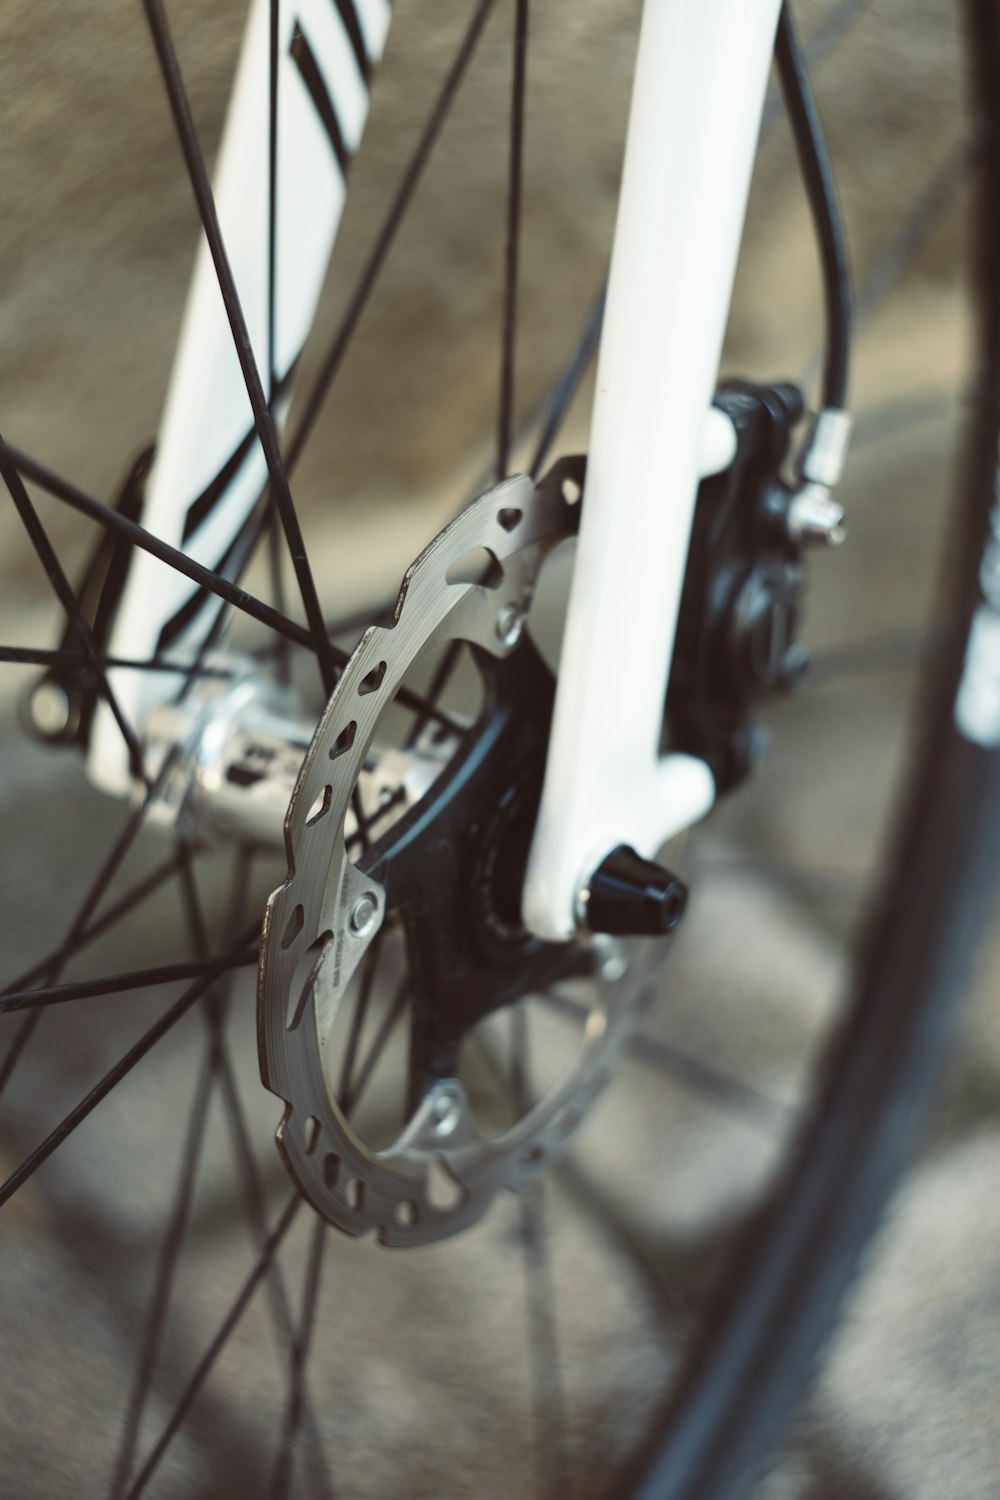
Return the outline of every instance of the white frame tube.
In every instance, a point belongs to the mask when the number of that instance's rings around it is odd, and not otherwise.
[[[715,798],[708,766],[686,755],[659,755],[664,701],[698,482],[720,465],[720,445],[710,417],[781,0],[645,0],[593,413],[585,499],[560,667],[544,790],[525,886],[523,909],[528,928],[546,939],[565,940],[577,927],[588,878],[608,853],[623,842],[650,857],[668,837],[705,815]]]
[[[213,183],[216,208],[256,360],[265,385],[270,364],[280,378],[293,368],[312,326],[346,198],[346,177],[316,102],[295,59],[293,41],[305,48],[348,157],[356,151],[368,116],[369,89],[343,16],[351,12],[369,67],[382,56],[391,19],[390,0],[350,0],[342,7],[325,0],[284,0],[279,10],[275,323],[275,350],[268,349],[269,75],[269,0],[251,0]],[[259,442],[248,442],[244,458],[192,531],[185,527],[192,508],[252,432],[253,417],[207,241],[201,236],[141,518],[148,530],[214,569],[267,483],[267,469]],[[155,652],[163,628],[198,591],[189,579],[138,549],[132,556],[109,647],[111,655],[142,658]],[[124,796],[132,785],[126,746],[108,706],[100,701],[94,715],[88,763],[90,779],[109,792]],[[121,708],[140,734],[153,708],[174,698],[184,678],[116,668],[109,675]],[[194,656],[219,606],[209,598],[168,653],[177,661]],[[288,407],[287,392],[274,411],[280,423]]]

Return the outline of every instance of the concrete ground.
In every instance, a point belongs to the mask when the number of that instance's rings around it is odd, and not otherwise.
[[[928,0],[817,4],[801,7],[814,41],[835,13],[859,13],[817,72],[866,301],[855,379],[859,426],[845,491],[850,544],[813,567],[808,634],[818,665],[809,691],[769,713],[774,745],[762,774],[691,839],[683,855],[694,898],[645,1028],[648,1036],[539,1193],[500,1203],[479,1228],[441,1247],[398,1255],[317,1232],[304,1209],[279,1253],[280,1277],[260,1286],[150,1482],[150,1495],[225,1500],[270,1494],[287,1426],[289,1346],[319,1243],[324,1246],[291,1491],[306,1497],[597,1495],[668,1381],[720,1247],[775,1166],[807,1092],[817,1051],[844,1004],[853,949],[885,861],[893,793],[912,733],[912,710],[955,473],[971,324],[961,281],[966,202],[955,153],[963,132],[953,9]],[[0,178],[11,212],[0,252],[0,429],[103,495],[154,426],[191,243],[191,215],[136,15],[111,5],[46,30],[38,4],[4,6],[7,125],[0,133]],[[967,1010],[928,1139],[871,1252],[816,1390],[761,1492],[769,1500],[969,1500],[996,1496],[1000,1327],[1000,948],[994,942]],[[0,1493],[16,1500],[108,1494],[207,1047],[207,1014],[195,1009],[92,1113],[0,1215]],[[325,596],[349,605],[384,594],[488,457],[498,274],[476,275],[498,255],[506,19],[496,23],[409,237],[401,245],[299,486]],[[520,390],[530,406],[599,283],[609,230],[638,6],[598,1],[537,7]],[[279,1109],[258,1081],[251,978],[233,983],[224,1029],[253,1171],[233,1143],[231,1095],[217,1082],[198,1129],[200,1161],[132,1470],[148,1456],[290,1193],[271,1138]],[[16,728],[16,696],[27,675],[11,671],[1,692],[3,973],[14,977],[58,942],[126,814],[87,786],[75,758],[41,753]],[[816,343],[816,278],[788,140],[779,126],[761,153],[727,366],[770,376],[804,369]],[[11,1170],[171,1003],[178,986],[52,1007],[41,1020],[3,1101],[0,1164]],[[431,68],[466,8],[450,0],[433,14],[402,4],[324,318],[329,328],[399,164],[396,133],[428,107]],[[178,891],[165,887],[117,934],[99,938],[66,973],[74,978],[180,960],[189,952]],[[198,117],[213,136],[238,6],[175,6]],[[50,642],[56,619],[10,516],[0,518],[1,640]],[[899,224],[930,187],[942,204],[891,299],[877,295]],[[567,1051],[566,1022],[532,1007],[533,1069],[543,1076]],[[166,857],[165,845],[145,835],[109,899]],[[86,531],[45,501],[41,513],[70,556],[86,551]],[[198,881],[218,932],[228,872],[208,859]],[[282,869],[264,860],[254,871],[249,905],[258,910]],[[586,392],[566,434],[567,450],[585,443]]]

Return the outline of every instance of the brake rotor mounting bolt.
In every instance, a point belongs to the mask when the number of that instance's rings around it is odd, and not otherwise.
[[[350,930],[356,937],[363,937],[368,935],[374,927],[378,912],[378,904],[377,899],[372,893],[366,893],[358,899],[353,908],[350,917]]]
[[[432,1107],[431,1114],[433,1129],[438,1136],[445,1136],[451,1134],[457,1125],[461,1114],[459,1100],[453,1092],[447,1090],[439,1094]]]
[[[495,627],[497,637],[501,643],[507,646],[512,646],[517,643],[523,630],[524,613],[515,602],[509,602],[498,611]]]
[[[593,937],[593,946],[600,978],[607,983],[615,983],[625,976],[628,966],[625,950],[621,942],[615,938],[605,933],[595,933]]]
[[[29,701],[30,715],[34,726],[38,733],[45,737],[54,739],[65,733],[69,727],[72,715],[72,708],[68,695],[62,686],[53,681],[42,681],[33,691]]]

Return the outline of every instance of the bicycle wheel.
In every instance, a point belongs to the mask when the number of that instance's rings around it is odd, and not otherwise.
[[[964,972],[989,911],[1000,802],[995,751],[953,727],[990,515],[1000,399],[1000,298],[986,277],[965,509],[936,499],[964,375],[949,263],[957,236],[948,193],[966,153],[964,124],[934,140],[914,221],[887,134],[878,183],[843,169],[869,316],[906,261],[909,299],[861,344],[861,389],[891,392],[860,425],[847,548],[810,570],[816,683],[769,711],[771,758],[689,843],[690,911],[675,940],[627,954],[594,945],[553,956],[518,935],[502,870],[517,863],[537,781],[551,678],[502,607],[485,544],[506,578],[549,553],[553,613],[584,468],[552,457],[574,451],[599,316],[592,316],[551,388],[553,329],[578,317],[601,273],[605,241],[565,257],[566,276],[522,277],[522,310],[556,281],[554,321],[520,337],[521,394],[513,378],[518,241],[538,203],[522,173],[526,4],[485,28],[490,3],[477,5],[431,122],[463,109],[412,206],[454,270],[467,259],[470,231],[444,206],[465,195],[486,277],[497,283],[505,251],[497,454],[482,351],[490,299],[451,275],[429,347],[389,329],[442,295],[439,266],[385,258],[415,179],[389,207],[371,260],[366,215],[391,147],[424,44],[419,18],[397,17],[399,49],[383,63],[387,124],[375,108],[338,254],[331,312],[344,315],[328,348],[304,354],[301,391],[336,370],[369,297],[373,355],[351,357],[349,388],[300,475],[320,500],[337,473],[342,569],[321,503],[302,514],[341,686],[327,710],[284,563],[247,562],[254,597],[234,595],[231,568],[191,582],[228,589],[226,624],[192,663],[162,643],[148,669],[186,678],[178,711],[238,679],[268,685],[255,740],[225,762],[236,789],[254,788],[264,730],[288,751],[277,713],[293,692],[320,729],[291,823],[295,882],[312,869],[308,844],[342,803],[353,860],[337,869],[349,922],[368,946],[322,1043],[338,1064],[338,1141],[306,1106],[285,1139],[292,1187],[272,1145],[281,1106],[259,1083],[249,975],[263,906],[287,865],[229,803],[179,821],[160,794],[178,763],[163,743],[130,747],[151,782],[131,812],[85,788],[78,762],[9,740],[7,919],[13,979],[5,995],[6,1185],[7,1470],[16,1493],[453,1494],[596,1493],[718,1497],[747,1494],[807,1375],[924,1112]],[[795,342],[761,336],[775,305],[811,305],[772,256],[775,218],[796,246],[790,147],[769,114],[729,356],[771,378]],[[82,495],[22,446],[58,459],[74,445],[20,397],[24,434],[4,421],[3,478],[64,607],[75,597],[49,536],[74,570],[85,538],[44,507]],[[31,688],[36,731],[80,744],[102,686],[79,629],[52,655],[51,618],[30,595],[22,617],[35,636],[2,652]],[[329,947],[299,883],[272,900],[267,941],[283,1031],[300,1035]],[[824,11],[807,40],[831,87],[847,79],[882,103],[878,58],[897,41],[899,16],[852,5]],[[985,2],[968,7],[983,143],[975,166],[986,266],[996,263],[999,156],[997,22]],[[465,494],[484,456],[501,476],[530,465],[543,484],[514,479],[462,513],[418,561],[408,595],[430,600],[421,630],[385,657],[386,610],[403,567]],[[513,1198],[484,1169],[463,1185],[425,1166],[454,1125],[449,1088],[457,1076]],[[480,998],[450,1029],[425,1025],[430,999],[411,971],[437,963],[437,943]],[[377,498],[411,490],[426,427],[474,432],[421,479],[422,509],[384,504],[376,543],[361,549]],[[615,157],[603,116],[574,147],[579,76],[563,58],[570,81],[542,115],[563,149]],[[958,93],[957,42],[945,18],[927,15],[913,59],[933,88]],[[231,51],[229,22],[190,18],[183,37],[207,98]],[[132,542],[97,557],[79,598],[95,640]],[[283,1035],[263,1038],[266,1080],[280,1096],[309,1087],[313,1053],[293,1058]],[[948,378],[929,389],[909,375],[914,307],[937,330]],[[354,1131],[378,1154],[403,1142],[419,1167],[396,1198],[354,1152]],[[423,820],[450,849],[468,826],[482,847],[449,868],[445,850],[406,863],[403,837]],[[82,706],[35,697],[37,670],[68,664],[86,691]],[[537,57],[564,55],[569,14],[530,18]],[[911,744],[922,745],[891,851],[884,817]],[[621,63],[622,110],[633,38],[610,13],[590,23]],[[878,570],[905,524],[919,532],[898,593]],[[610,1019],[616,1047],[578,1077],[592,1013]],[[396,828],[398,906],[386,917],[384,854]],[[837,1000],[862,919],[866,930],[849,999]],[[934,603],[935,560],[951,551],[948,602]],[[427,1248],[392,1251],[329,1228],[341,1227]],[[83,450],[82,478],[105,483],[101,446]],[[845,898],[843,869],[883,885]],[[110,425],[109,397],[97,390],[83,411]],[[384,753],[370,771],[361,753],[370,724]],[[252,625],[230,616],[275,589]],[[433,405],[427,366],[450,350]],[[455,91],[478,46],[475,94]],[[488,187],[507,204],[483,233]],[[161,142],[138,101],[136,134]],[[577,21],[580,65],[596,39]],[[267,534],[268,506],[253,511],[253,534]],[[621,1081],[595,1102],[613,1060]],[[359,296],[338,298],[353,264]],[[117,265],[96,300],[121,290]]]

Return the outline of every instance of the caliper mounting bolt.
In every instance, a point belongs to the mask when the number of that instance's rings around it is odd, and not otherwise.
[[[638,854],[632,847],[622,844],[612,851],[594,873],[581,900],[585,908],[585,923],[592,932],[622,936],[633,935],[663,936],[671,932],[679,925],[687,904],[687,887],[675,874]]]

